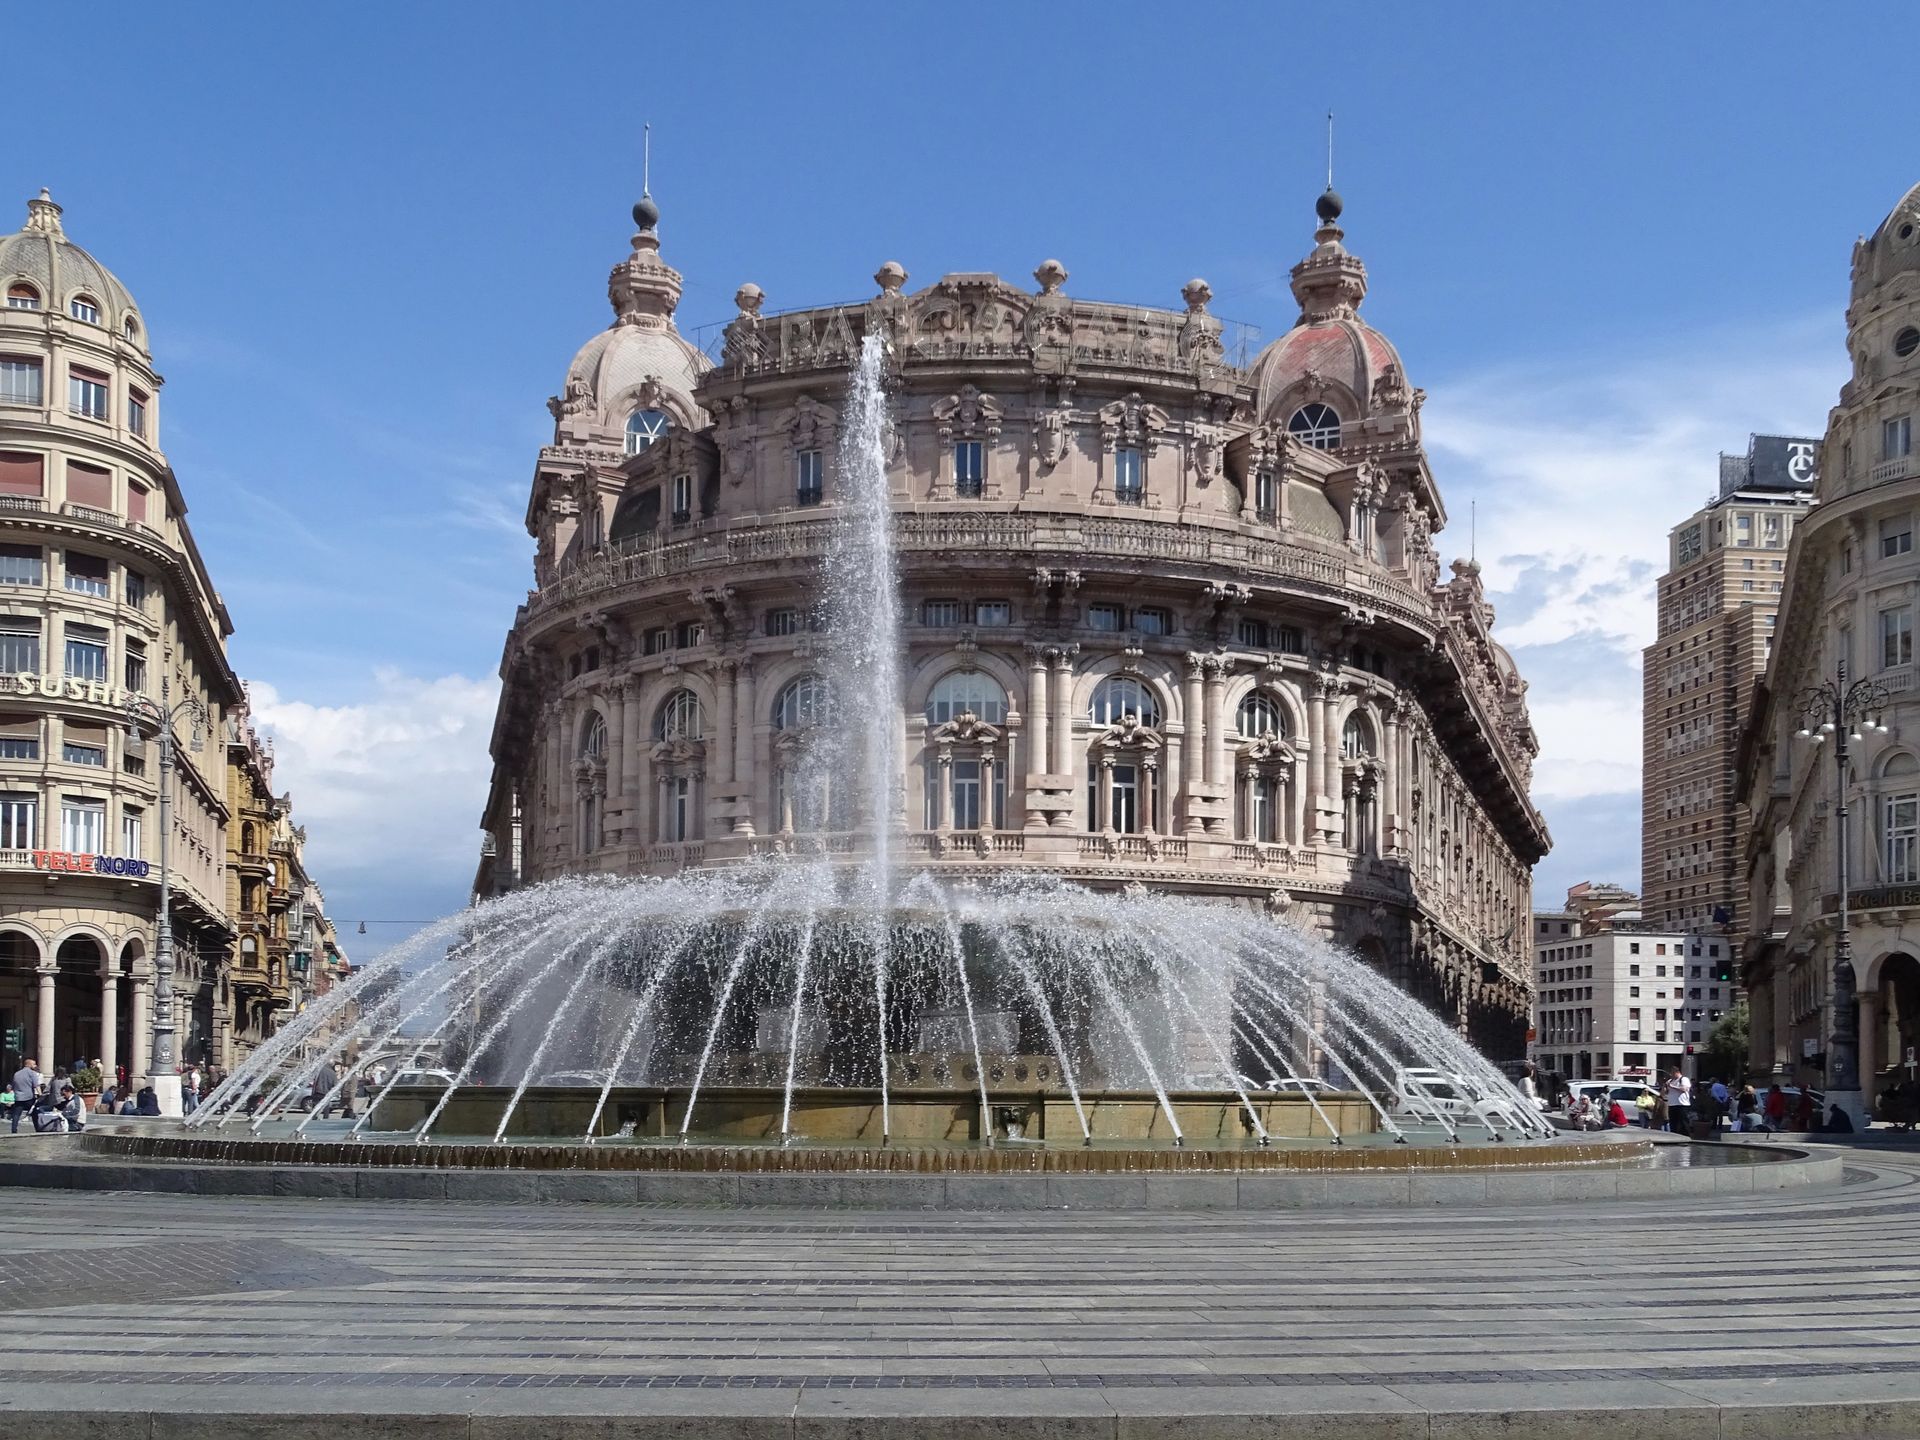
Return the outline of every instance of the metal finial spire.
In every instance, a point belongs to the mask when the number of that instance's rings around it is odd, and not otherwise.
[[[650,197],[650,132],[651,128],[650,122],[643,125],[643,198]]]
[[[1327,189],[1332,191],[1334,182],[1334,113],[1330,110],[1327,114]]]

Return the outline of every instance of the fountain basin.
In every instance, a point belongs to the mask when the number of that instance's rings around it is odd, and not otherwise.
[[[1031,1141],[1079,1144],[1084,1139],[1072,1097],[1064,1088],[988,1089],[984,1115],[981,1090],[976,1087],[893,1090],[888,1097],[889,1142],[895,1145],[977,1143],[990,1136],[1005,1141],[1010,1118]],[[675,1138],[684,1130],[703,1141],[780,1142],[786,1093],[774,1087],[709,1086],[699,1089],[689,1120],[687,1087],[621,1087],[611,1089],[592,1134],[614,1138],[628,1125],[633,1138]],[[1164,1106],[1152,1090],[1082,1091],[1080,1099],[1092,1141],[1168,1145],[1174,1140],[1167,1113],[1171,1110],[1189,1147],[1243,1144],[1255,1135],[1246,1104],[1235,1091],[1173,1092]],[[880,1144],[882,1139],[882,1096],[877,1088],[810,1086],[792,1092],[791,1129],[796,1142]],[[1331,1140],[1326,1119],[1345,1137],[1372,1134],[1377,1116],[1358,1093],[1325,1092],[1315,1097],[1319,1110],[1301,1094],[1255,1092],[1248,1097],[1253,1112],[1275,1138]],[[529,1087],[508,1116],[506,1138],[578,1140],[588,1134],[600,1094],[594,1087]],[[433,1127],[436,1140],[495,1136],[515,1087],[462,1085]],[[440,1087],[395,1087],[382,1099],[367,1128],[376,1132],[416,1130],[443,1096]]]

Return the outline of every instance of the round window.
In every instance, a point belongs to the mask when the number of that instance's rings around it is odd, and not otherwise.
[[[1895,354],[1902,358],[1910,356],[1920,347],[1920,329],[1910,326],[1902,329],[1894,338],[1893,347]]]
[[[1900,227],[1898,233],[1899,238],[1903,240],[1911,238],[1914,232],[1914,225],[1910,222],[1906,222]]]

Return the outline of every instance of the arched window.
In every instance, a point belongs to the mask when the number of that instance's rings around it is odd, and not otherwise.
[[[1329,406],[1320,402],[1309,402],[1296,410],[1287,422],[1286,431],[1299,442],[1314,448],[1329,450],[1338,448],[1341,440],[1341,421],[1339,415]]]
[[[1256,691],[1247,695],[1240,704],[1237,714],[1238,734],[1250,738],[1285,738],[1288,732],[1285,714],[1277,700],[1267,693]]]
[[[1113,676],[1103,681],[1094,692],[1090,708],[1090,717],[1094,724],[1108,725],[1120,722],[1125,715],[1132,714],[1141,725],[1157,727],[1161,724],[1160,706],[1152,691],[1139,679],[1129,676]]]
[[[1376,753],[1371,725],[1364,716],[1356,712],[1348,717],[1342,730],[1341,753],[1344,759],[1353,759],[1372,756]]]
[[[778,693],[773,710],[774,729],[781,731],[792,731],[810,728],[827,720],[830,707],[830,696],[825,682],[818,675],[804,675],[790,682]]]
[[[8,287],[6,302],[8,308],[24,310],[38,310],[41,304],[39,293],[34,286],[24,283],[14,283]]]
[[[1910,884],[1920,879],[1920,762],[1911,754],[1903,751],[1890,756],[1880,771],[1885,788],[1881,798],[1883,883]]]
[[[926,718],[929,724],[940,725],[954,720],[964,713],[970,713],[980,720],[995,726],[1003,724],[1006,718],[1007,704],[1005,693],[995,681],[980,672],[956,672],[943,677],[934,687],[929,696],[926,709]]]
[[[245,822],[242,827],[242,839],[241,848],[242,852],[249,855],[258,853],[256,841],[256,828],[252,822]]]
[[[655,739],[661,741],[681,740],[696,741],[704,739],[704,715],[699,697],[690,689],[680,689],[670,694],[660,708],[655,721]]]
[[[583,758],[596,759],[603,757],[606,749],[607,729],[604,717],[596,710],[589,717],[584,728],[579,753]]]
[[[654,409],[642,409],[633,413],[626,424],[625,447],[627,454],[638,454],[666,435],[671,428],[671,419],[664,412]]]
[[[89,323],[99,324],[100,313],[97,302],[89,296],[77,293],[70,301],[69,309],[72,318]]]
[[[124,333],[127,340],[131,342],[136,341],[139,333],[139,326],[137,320],[132,315],[128,315],[124,322]]]

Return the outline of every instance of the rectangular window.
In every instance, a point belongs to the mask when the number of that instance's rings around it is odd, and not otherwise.
[[[646,631],[644,639],[644,654],[651,655],[662,653],[670,648],[670,633],[665,627],[657,627]]]
[[[1250,617],[1242,617],[1236,622],[1235,633],[1237,644],[1254,649],[1267,649],[1269,644],[1269,628],[1265,622],[1259,619]]]
[[[1883,421],[1882,434],[1882,460],[1888,460],[1906,457],[1911,453],[1911,416],[1901,416]]]
[[[0,404],[37,406],[43,403],[43,373],[41,360],[22,357],[0,357]]]
[[[0,715],[0,759],[19,760],[38,760],[40,753],[40,721],[37,716],[17,714],[13,715]],[[0,844],[0,848],[9,848]]]
[[[41,664],[41,621],[36,617],[7,615],[0,617],[0,674],[40,673]]]
[[[977,498],[982,495],[984,487],[984,445],[978,441],[959,441],[954,444],[953,457],[955,494],[962,497]]]
[[[1142,453],[1138,448],[1124,447],[1115,451],[1114,490],[1116,500],[1123,504],[1142,504],[1144,497],[1144,469]]]
[[[129,746],[123,745],[122,750],[122,768],[125,773],[131,776],[141,777],[146,774],[146,761],[144,756],[135,754]]]
[[[139,808],[123,807],[121,853],[128,858],[143,858],[143,813]]]
[[[66,722],[63,727],[62,759],[65,763],[105,769],[107,761],[107,735],[105,727]]]
[[[1891,558],[1910,553],[1912,549],[1912,520],[1910,515],[1880,521],[1879,529],[1882,558]]]
[[[692,519],[693,503],[693,478],[689,473],[673,476],[671,493],[672,511],[671,519],[676,523],[683,523]]]
[[[144,610],[147,600],[148,590],[146,577],[139,572],[129,569],[124,572],[125,603],[131,607]]]
[[[800,506],[813,506],[821,503],[823,496],[823,454],[818,448],[798,452],[796,459],[796,503]]]
[[[1293,655],[1304,655],[1306,651],[1304,632],[1301,628],[1293,626],[1279,626],[1275,630],[1271,647],[1281,653]]]
[[[975,624],[984,627],[1004,627],[1012,624],[1010,602],[1002,600],[983,600],[975,604]]]
[[[1166,609],[1158,607],[1144,607],[1135,609],[1133,617],[1134,628],[1142,634],[1151,635],[1168,635],[1171,630],[1171,613]]]
[[[108,417],[108,381],[106,376],[73,367],[69,372],[69,409],[73,415],[105,421]]]
[[[1279,482],[1274,470],[1262,468],[1255,476],[1255,508],[1258,519],[1271,521],[1277,517]]]
[[[765,633],[770,636],[791,636],[801,632],[800,614],[797,608],[774,608],[765,613]]]
[[[104,628],[68,621],[65,626],[65,674],[74,678],[105,683],[109,680],[107,656],[108,631]]]
[[[113,504],[113,486],[111,473],[103,468],[70,461],[66,465],[66,498],[68,502],[104,512],[111,512]]]
[[[1912,883],[1920,879],[1920,795],[1910,793],[1885,797],[1883,834],[1884,880],[1888,883]]]
[[[147,431],[147,396],[136,390],[130,390],[128,404],[128,429],[132,434],[145,438]]]
[[[145,524],[148,517],[148,488],[130,480],[128,486],[127,516],[129,520]]]
[[[921,619],[924,626],[957,626],[965,623],[965,608],[963,602],[957,599],[933,599],[923,602]]]
[[[1902,606],[1880,612],[1880,662],[1883,669],[1910,664],[1913,659],[1913,613],[1911,607]]]
[[[147,679],[147,656],[144,642],[128,637],[124,642],[124,689],[135,694],[144,693]]]
[[[1116,632],[1122,629],[1124,624],[1124,607],[1114,604],[1091,604],[1087,611],[1089,628],[1100,631],[1111,631]]]
[[[73,318],[91,324],[99,324],[99,309],[95,302],[84,296],[74,296],[69,303],[69,312]]]
[[[69,550],[64,553],[65,571],[65,588],[69,591],[106,598],[110,589],[110,563],[103,558]]]
[[[675,630],[675,648],[690,648],[703,644],[705,640],[705,631],[704,624],[700,622],[682,622]]]
[[[0,497],[20,497],[38,500],[44,495],[44,458],[36,453],[0,452]]]
[[[13,850],[28,850],[38,847],[37,826],[37,811],[38,797],[30,793],[0,793],[0,849]]]
[[[62,849],[77,854],[99,854],[104,848],[106,809],[104,801],[92,800],[81,797],[65,796],[62,805]]]

